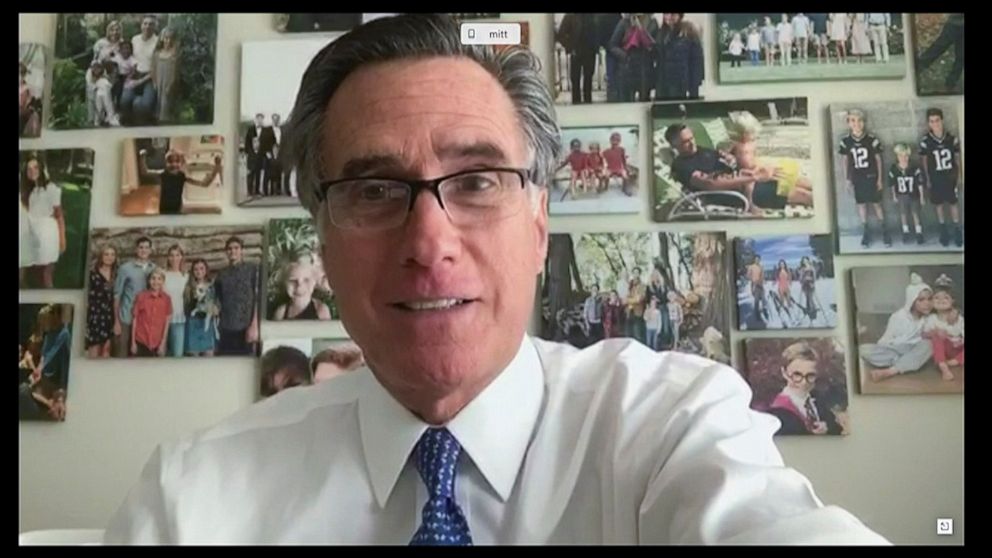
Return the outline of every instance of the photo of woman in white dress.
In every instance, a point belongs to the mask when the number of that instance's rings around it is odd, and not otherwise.
[[[34,282],[39,275],[42,288],[53,288],[53,281],[55,264],[66,248],[65,231],[65,222],[61,205],[61,188],[50,180],[43,161],[35,155],[28,158],[21,171],[19,192],[22,206],[22,217],[20,247],[20,283],[24,286],[27,274],[34,276]],[[26,209],[26,223],[23,213]],[[30,234],[24,235],[26,229]]]

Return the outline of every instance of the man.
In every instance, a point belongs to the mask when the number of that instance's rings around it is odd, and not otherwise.
[[[864,248],[870,247],[872,240],[872,232],[869,222],[870,214],[874,214],[886,247],[890,247],[892,243],[890,235],[885,225],[884,207],[882,201],[883,180],[882,169],[882,145],[879,139],[866,131],[865,124],[866,115],[861,109],[851,109],[846,116],[850,132],[841,138],[838,149],[838,154],[844,156],[844,181],[847,192],[854,197],[863,229],[861,244]]]
[[[271,117],[272,124],[268,129],[267,138],[266,165],[265,178],[267,195],[275,196],[288,195],[288,190],[284,195],[283,188],[283,177],[284,173],[281,154],[282,148],[282,133],[281,118],[278,113],[273,113]]]
[[[264,115],[261,113],[257,113],[254,122],[247,130],[244,142],[244,148],[246,156],[246,164],[248,172],[247,183],[248,195],[253,198],[261,195],[260,185],[265,163],[265,159],[264,152],[261,145],[261,139],[264,129]]]
[[[590,287],[590,294],[584,303],[583,312],[584,319],[588,325],[588,338],[593,344],[604,338],[604,331],[602,323],[602,304],[599,298],[599,285],[595,284]]]
[[[596,14],[584,13],[569,13],[564,15],[558,31],[557,41],[565,48],[569,58],[572,100],[572,104],[592,103],[592,87],[597,55],[600,46],[598,30],[596,23]]]
[[[812,26],[809,18],[802,13],[798,13],[792,20],[793,32],[798,53],[801,63],[806,63],[808,60],[809,38],[812,33]]]
[[[214,283],[217,298],[220,306],[218,355],[255,355],[255,345],[258,340],[258,313],[257,302],[259,294],[259,268],[257,264],[243,261],[243,243],[240,238],[233,236],[226,241],[225,250],[230,264],[218,273]]]
[[[672,165],[672,175],[687,193],[706,191],[738,191],[747,192],[749,186],[753,186],[757,176],[733,176],[734,170],[717,150],[698,146],[691,128],[681,123],[669,125],[665,132],[665,138],[675,150],[677,155]],[[745,210],[746,204],[741,198],[730,194],[712,194],[707,200],[716,204]],[[761,175],[761,180],[767,180],[772,177]]]
[[[272,177],[272,165],[274,161],[274,151],[276,140],[275,134],[273,128],[277,123],[278,119],[278,115],[274,113],[271,117],[272,125],[262,127],[259,137],[259,144],[258,155],[261,160],[261,167],[262,169],[260,173],[261,195],[267,197],[272,195],[271,185]]]
[[[760,255],[755,255],[752,263],[747,268],[747,275],[750,282],[751,290],[754,303],[752,317],[755,326],[762,328],[767,318],[767,310],[765,298],[765,277]]]
[[[349,333],[364,353],[368,367],[306,389],[287,390],[178,445],[164,445],[155,454],[105,535],[108,543],[356,543],[405,544],[584,543],[885,542],[843,510],[823,507],[801,475],[785,467],[770,437],[779,423],[747,409],[751,394],[737,371],[693,356],[657,353],[629,340],[608,341],[585,350],[530,338],[525,333],[548,248],[547,189],[561,150],[553,103],[535,56],[528,50],[462,46],[457,24],[448,16],[414,14],[376,20],[353,30],[316,55],[301,84],[287,145],[299,174],[300,197],[318,224],[327,271]]]
[[[963,237],[959,213],[957,192],[960,175],[960,143],[957,137],[944,129],[943,112],[940,108],[927,108],[928,132],[920,140],[919,149],[930,201],[935,206],[940,226],[939,240],[942,246],[949,246],[952,232],[956,247],[963,247]],[[946,213],[949,213],[954,227],[950,230],[946,221]]]
[[[647,289],[641,278],[642,272],[640,268],[633,268],[628,293],[626,300],[626,322],[627,336],[637,340],[647,345],[646,330],[646,325],[643,318],[644,312],[647,305]]]
[[[876,62],[889,63],[888,29],[892,26],[890,13],[867,13],[867,21],[869,25],[870,34]]]
[[[132,50],[135,66],[128,80],[137,85],[124,88],[121,94],[119,110],[124,124],[132,126],[156,124],[154,116],[157,101],[155,85],[152,72],[155,56],[159,43],[159,37],[157,33],[158,21],[157,16],[149,14],[143,17],[140,28],[140,34],[135,34],[131,39]]]
[[[133,318],[133,306],[138,294],[147,288],[147,277],[154,266],[149,259],[151,252],[151,240],[143,235],[135,243],[136,250],[135,259],[120,265],[114,284],[114,329],[115,341],[113,349],[114,357],[121,358],[130,356],[132,322]]]

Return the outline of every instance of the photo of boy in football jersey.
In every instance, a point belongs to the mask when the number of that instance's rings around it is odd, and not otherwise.
[[[848,110],[847,121],[850,132],[841,139],[838,153],[845,156],[844,173],[845,185],[849,193],[853,191],[863,229],[861,245],[867,249],[873,241],[871,228],[869,224],[869,211],[873,212],[877,220],[877,226],[882,232],[883,243],[888,247],[892,245],[891,238],[885,227],[885,218],[882,203],[882,193],[883,185],[881,173],[882,163],[882,145],[878,138],[865,131],[865,113],[859,109]]]
[[[910,222],[912,222],[915,239],[919,245],[923,245],[925,241],[920,214],[922,202],[924,182],[924,177],[920,168],[910,162],[911,149],[906,143],[898,143],[892,148],[898,162],[892,164],[888,172],[888,181],[893,201],[897,205],[901,221],[903,244],[908,244],[913,241],[914,235],[911,231]]]
[[[838,103],[830,106],[830,127],[834,147],[832,165],[835,206],[837,249],[840,254],[891,253],[962,252],[963,248],[964,205],[963,140],[950,132],[959,132],[961,117],[954,99],[904,99],[873,102]]]
[[[959,214],[957,189],[960,172],[960,146],[958,138],[944,129],[944,112],[939,108],[928,108],[926,112],[928,131],[919,142],[919,150],[928,187],[930,203],[934,205],[940,225],[939,239],[942,246],[949,246],[952,235],[956,247],[963,247],[963,237]],[[950,228],[945,220],[948,212],[953,223]]]

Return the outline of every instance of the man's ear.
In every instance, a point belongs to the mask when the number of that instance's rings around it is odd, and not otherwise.
[[[535,273],[539,274],[543,272],[548,250],[548,188],[540,188],[536,194],[538,206],[534,212],[535,242]]]

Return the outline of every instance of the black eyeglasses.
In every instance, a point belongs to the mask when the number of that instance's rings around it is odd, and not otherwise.
[[[326,181],[319,184],[317,198],[327,207],[330,220],[335,226],[346,229],[381,230],[402,225],[420,193],[426,189],[434,195],[453,223],[458,226],[468,226],[488,223],[514,216],[525,204],[521,193],[529,178],[529,170],[514,168],[485,168],[467,170],[430,180],[406,180],[382,177],[363,177]]]
[[[814,383],[817,378],[817,373],[813,372],[804,374],[797,371],[788,374],[791,380],[797,383],[803,380],[810,384]]]

